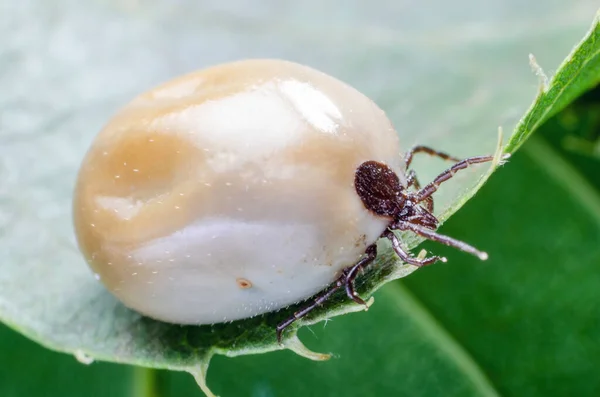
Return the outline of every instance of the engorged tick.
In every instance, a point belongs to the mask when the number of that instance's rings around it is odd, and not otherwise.
[[[343,287],[350,298],[361,305],[365,302],[355,294],[353,280],[377,256],[376,242],[381,236],[390,240],[398,256],[407,263],[422,266],[444,259],[436,256],[420,259],[405,252],[393,230],[407,230],[485,258],[485,254],[466,244],[435,233],[439,222],[433,214],[433,192],[457,171],[475,163],[490,161],[492,156],[476,157],[460,161],[422,189],[410,167],[413,154],[423,151],[454,162],[459,159],[419,146],[402,158],[401,134],[397,134],[384,111],[365,95],[341,81],[309,67],[286,61],[268,59],[241,61],[219,65],[176,78],[139,95],[113,117],[98,134],[81,164],[73,198],[73,218],[78,244],[92,271],[103,285],[126,306],[156,320],[177,324],[203,325],[244,319],[281,309],[316,296],[313,303],[276,327],[279,342],[284,328],[327,300],[337,290]]]

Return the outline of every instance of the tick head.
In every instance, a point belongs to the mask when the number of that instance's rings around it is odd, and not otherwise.
[[[370,211],[378,215],[392,218],[392,223],[400,221],[408,222],[434,230],[437,228],[439,222],[436,217],[432,214],[420,203],[415,200],[415,195],[404,188],[395,172],[386,165],[382,163],[374,161],[368,161],[363,163],[357,168],[355,176],[355,188],[365,207]]]

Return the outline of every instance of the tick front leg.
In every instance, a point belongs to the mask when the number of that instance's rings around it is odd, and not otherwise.
[[[418,203],[427,199],[434,193],[435,193],[442,183],[450,179],[459,171],[467,168],[472,165],[481,163],[490,162],[494,159],[494,156],[479,156],[475,157],[471,157],[460,161],[448,169],[444,171],[415,195],[415,201]]]
[[[434,263],[438,261],[447,262],[447,258],[438,256],[433,256],[428,258],[420,259],[412,257],[411,255],[402,248],[400,241],[396,235],[390,229],[383,235],[389,239],[395,252],[402,261],[408,264],[420,267],[426,266]]]
[[[416,174],[415,170],[410,170],[407,175],[407,187],[414,187],[415,190],[419,191],[421,190],[421,186],[417,177]],[[433,214],[434,208],[434,204],[433,197],[429,196],[431,197],[428,197],[424,200],[425,204],[425,209],[432,214]]]
[[[451,238],[451,237],[439,234],[422,226],[413,224],[405,221],[399,221],[390,227],[391,229],[404,230],[408,230],[413,232],[418,235],[430,240],[438,242],[476,256],[482,260],[488,260],[488,254],[475,248],[467,243]]]

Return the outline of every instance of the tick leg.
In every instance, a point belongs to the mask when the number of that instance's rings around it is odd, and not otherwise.
[[[430,240],[438,242],[461,250],[476,256],[481,260],[485,260],[489,257],[487,253],[480,251],[466,243],[437,233],[424,227],[404,221],[398,221],[390,228],[401,230],[409,230],[417,234]]]
[[[407,187],[409,187],[413,186],[417,191],[421,190],[421,186],[417,178],[416,173],[414,170],[410,170],[407,175]],[[433,213],[434,208],[434,204],[433,197],[430,196],[424,200],[425,202],[425,208],[426,208],[428,212]]]
[[[359,270],[363,269],[367,266],[376,258],[377,252],[377,248],[376,244],[371,244],[373,245],[368,246],[365,252],[366,255],[362,258],[354,265],[348,269],[345,281],[345,288],[347,296],[351,299],[358,304],[365,305],[363,306],[368,307],[367,303],[358,295],[354,289],[354,281],[358,274]]]
[[[414,198],[417,203],[425,200],[433,194],[439,188],[440,184],[450,179],[460,170],[468,168],[470,165],[492,161],[495,156],[476,156],[478,157],[473,157],[462,160],[443,172],[434,179],[434,181],[428,184],[415,195]]]
[[[426,153],[432,156],[440,157],[445,160],[454,161],[458,162],[460,159],[449,155],[443,152],[440,152],[434,149],[430,148],[426,146],[417,145],[410,149],[405,156],[404,160],[405,160],[407,170],[412,161],[414,154],[421,153]]]
[[[434,256],[428,258],[420,259],[412,257],[411,255],[402,248],[400,241],[396,235],[389,229],[384,235],[384,237],[388,238],[391,242],[393,248],[396,253],[401,260],[405,263],[420,267],[426,266],[434,263],[438,261],[446,262],[448,260],[444,257]]]
[[[416,173],[414,170],[410,170],[407,175],[407,187],[409,187],[414,186],[416,190],[420,190],[421,189],[420,184],[417,178]]]
[[[329,289],[315,299],[311,304],[296,312],[291,316],[276,327],[277,340],[281,345],[283,331],[296,321],[304,317],[312,311],[324,303],[338,290],[343,286],[345,286],[348,297],[359,304],[367,305],[365,301],[360,298],[354,290],[353,282],[357,275],[359,270],[363,269],[375,259],[377,252],[376,244],[371,244],[365,251],[366,255],[362,258],[354,265],[343,270],[341,275]]]
[[[277,325],[276,330],[278,344],[281,344],[283,331],[294,322],[302,318],[321,305],[325,302],[339,289],[346,283],[347,276],[348,272],[345,270],[332,286],[322,294],[315,298],[311,304],[296,312],[286,320]]]

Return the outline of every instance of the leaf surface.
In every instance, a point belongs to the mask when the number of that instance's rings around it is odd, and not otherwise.
[[[514,152],[537,127],[599,81],[599,30],[596,22],[577,50],[571,52],[529,111],[521,118],[536,92],[536,81],[527,64],[527,53],[534,52],[541,64],[558,65],[584,32],[595,11],[594,1],[578,1],[566,11],[561,2],[533,1],[526,10],[517,0],[486,6],[474,0],[462,1],[459,6],[440,1],[436,3],[441,20],[416,3],[400,6],[390,0],[368,5],[355,2],[343,12],[328,4],[310,3],[251,7],[242,2],[198,4],[185,0],[176,8],[159,1],[142,4],[112,1],[82,4],[73,0],[56,0],[8,5],[0,29],[0,72],[2,125],[0,135],[0,250],[3,254],[0,276],[0,319],[13,328],[52,349],[109,361],[195,372],[201,381],[212,354],[241,355],[277,350],[273,328],[290,310],[224,325],[197,327],[173,326],[146,319],[123,307],[96,282],[76,249],[70,219],[70,197],[77,167],[94,135],[115,110],[140,91],[177,74],[224,61],[249,57],[278,57],[306,63],[349,82],[373,98],[388,112],[406,148],[417,143],[433,146],[461,157],[493,152],[499,124],[509,131],[522,118],[506,148]],[[311,373],[311,367],[324,369],[317,386],[307,382],[301,388],[287,382],[293,369],[273,368],[282,383],[244,384],[257,395],[282,392],[282,386],[298,392],[331,387],[331,396],[342,387],[366,392],[379,384],[382,393],[401,389],[412,395],[487,395],[499,392],[464,339],[455,340],[449,320],[436,310],[433,317],[420,302],[423,286],[417,298],[404,287],[389,285],[378,296],[371,312],[334,319],[323,334],[320,349],[338,353],[349,347],[348,357],[326,363],[292,362],[298,373]],[[436,199],[442,220],[448,218],[475,194],[492,171],[480,167],[462,174],[438,192]],[[399,266],[386,244],[377,265],[361,279],[361,290],[366,296],[384,283],[412,272],[413,268]],[[308,319],[315,322],[357,309],[340,295]],[[269,355],[217,362],[221,376],[232,366],[263,362],[267,368],[288,352]],[[447,165],[423,157],[415,163],[422,181],[431,179]],[[380,380],[348,379],[348,372],[357,371],[358,363],[379,379],[378,362],[385,375]],[[461,280],[470,278],[471,267],[461,269],[453,263],[442,268]],[[474,237],[464,239],[486,248],[488,219]],[[460,253],[447,253],[452,262],[459,262]],[[214,388],[235,395],[226,385]],[[406,378],[395,379],[404,370]],[[408,240],[413,248],[419,240]]]

